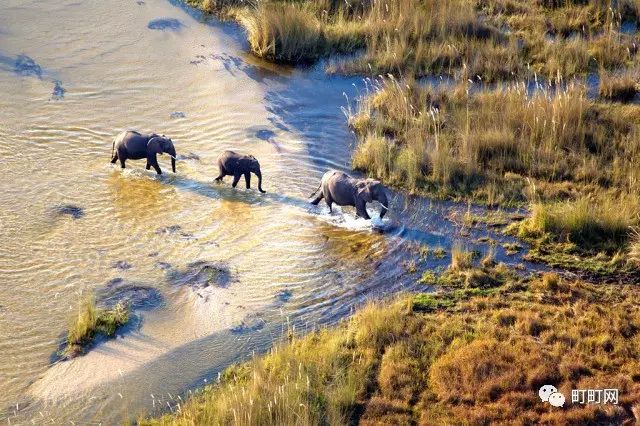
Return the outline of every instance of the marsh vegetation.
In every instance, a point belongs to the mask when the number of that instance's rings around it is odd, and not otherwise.
[[[233,17],[244,25],[252,51],[257,55],[278,62],[309,62],[338,53],[359,53],[355,57],[334,60],[330,68],[334,72],[373,75],[390,73],[410,77],[437,74],[457,74],[465,67],[470,75],[479,76],[487,82],[539,74],[551,78],[578,75],[601,68],[612,69],[627,65],[637,59],[637,36],[619,31],[623,23],[637,23],[640,15],[640,5],[634,0],[618,1],[566,1],[558,2],[515,0],[481,0],[429,1],[407,0],[342,2],[333,0],[309,0],[292,2],[273,0],[263,2],[231,0],[189,0],[206,11]]]

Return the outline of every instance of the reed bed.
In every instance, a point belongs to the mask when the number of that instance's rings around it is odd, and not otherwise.
[[[372,81],[368,92],[360,101],[355,111],[347,111],[349,122],[358,137],[358,144],[353,159],[354,167],[409,189],[427,189],[432,185],[453,195],[474,195],[489,201],[524,200],[535,195],[544,197],[549,183],[569,182],[591,188],[616,187],[630,192],[638,189],[638,170],[640,147],[640,106],[601,104],[588,99],[584,87],[572,84],[565,88],[530,91],[526,84],[503,85],[493,90],[486,90],[467,81],[445,88],[387,79]]]
[[[632,231],[639,223],[638,213],[640,209],[637,198],[629,199],[623,199],[601,196],[596,198],[592,197],[584,197],[570,202],[537,203],[532,206],[532,214],[527,223],[528,230],[542,234],[546,232],[554,234],[561,240],[568,240],[583,247],[596,248],[606,252],[613,252],[623,247],[633,235]]]
[[[205,11],[236,19],[244,26],[252,52],[256,55],[275,62],[292,63],[307,63],[337,54],[354,54],[347,58],[334,58],[328,66],[330,72],[371,75],[392,73],[397,76],[416,77],[435,74],[459,75],[465,65],[469,75],[478,76],[485,81],[497,81],[531,76],[536,73],[550,79],[565,78],[600,69],[618,69],[638,61],[638,35],[620,32],[621,24],[630,21],[637,24],[639,14],[637,0],[626,0],[613,4],[609,1],[532,2],[525,0],[363,0],[344,2],[334,0],[268,1],[240,0],[187,0]]]

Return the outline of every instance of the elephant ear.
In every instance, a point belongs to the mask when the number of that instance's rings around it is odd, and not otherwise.
[[[357,195],[366,202],[368,203],[373,201],[370,185],[359,185],[358,189],[357,190]]]
[[[148,141],[147,146],[147,152],[150,153],[154,153],[156,154],[161,152],[162,150],[162,138],[158,136],[154,137],[153,137]]]

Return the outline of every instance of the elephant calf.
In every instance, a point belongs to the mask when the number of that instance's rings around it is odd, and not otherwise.
[[[235,176],[231,185],[235,188],[243,174],[245,178],[246,188],[250,190],[251,173],[254,173],[258,178],[258,188],[261,193],[265,193],[261,186],[262,182],[262,176],[259,161],[251,155],[241,155],[231,151],[225,151],[218,157],[217,161],[219,169],[219,175],[214,179],[220,183],[226,175],[230,175]]]
[[[128,159],[136,160],[146,158],[147,160],[146,169],[149,170],[152,166],[158,174],[163,174],[158,164],[156,154],[168,153],[171,157],[172,171],[175,173],[176,150],[171,139],[155,134],[144,134],[134,131],[123,131],[115,137],[113,144],[112,151],[113,157],[110,163],[115,164],[119,159],[122,168],[125,169],[125,161]]]
[[[383,207],[380,213],[380,218],[384,217],[388,208],[388,200],[385,187],[379,181],[372,179],[359,179],[353,178],[342,172],[331,170],[323,175],[321,183],[317,190],[310,196],[315,198],[310,202],[316,206],[323,198],[332,212],[332,203],[342,206],[346,205],[355,207],[357,216],[367,219],[371,219],[366,210],[366,203],[371,202],[374,200],[380,202]]]

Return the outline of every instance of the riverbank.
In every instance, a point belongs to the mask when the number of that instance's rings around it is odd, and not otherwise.
[[[640,295],[637,286],[594,284],[560,278],[554,274],[521,278],[503,271],[500,279],[492,280],[496,275],[495,267],[472,268],[458,262],[449,269],[450,279],[434,293],[399,296],[395,301],[374,303],[363,308],[336,328],[321,330],[300,338],[291,335],[265,355],[228,369],[223,373],[219,384],[208,386],[187,402],[175,408],[176,414],[139,422],[144,425],[203,424],[284,424],[455,423],[484,424],[513,421],[515,412],[519,421],[538,424],[586,424],[600,422],[621,424],[640,420],[640,346],[640,309],[634,301]],[[619,405],[582,405],[570,402],[571,389],[596,389],[619,388]],[[540,401],[537,390],[544,384],[553,384],[568,399],[563,409],[555,408]]]

